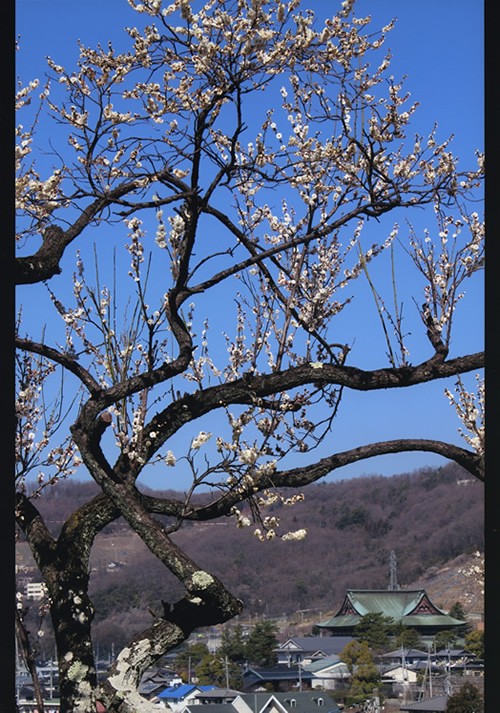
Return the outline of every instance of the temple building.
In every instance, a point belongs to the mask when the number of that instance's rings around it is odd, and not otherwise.
[[[391,617],[394,621],[415,630],[422,636],[433,636],[440,631],[453,629],[467,623],[448,615],[432,603],[425,590],[393,589],[395,590],[348,590],[341,608],[332,618],[318,623],[318,627],[328,631],[335,636],[354,636],[354,628],[360,621],[362,617],[369,613],[379,613],[386,617]]]

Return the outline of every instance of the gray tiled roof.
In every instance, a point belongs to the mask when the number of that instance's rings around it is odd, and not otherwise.
[[[427,659],[429,655],[428,652],[421,651],[416,649],[404,649],[403,652],[404,656],[410,658],[418,658]],[[401,649],[396,649],[396,650],[383,654],[382,657],[389,658],[402,658],[402,653]]]
[[[265,681],[287,680],[291,679],[294,680],[299,677],[299,672],[298,668],[290,668],[286,666],[280,667],[282,668],[264,669],[250,668],[243,674],[245,678],[253,678]],[[312,674],[306,672],[302,667],[301,674],[303,678],[311,678]]]
[[[286,710],[292,713],[315,713],[319,711],[323,713],[338,713],[339,709],[336,702],[331,696],[324,692],[304,691],[293,691],[288,692],[247,694],[242,695],[241,699],[249,706],[251,710],[261,711],[271,697],[275,698]]]
[[[198,699],[201,698],[233,698],[241,694],[240,692],[232,689],[224,688],[215,688],[205,691],[201,691],[194,697]]]
[[[426,699],[409,704],[402,704],[400,708],[401,711],[408,711],[415,712],[419,711],[429,713],[438,713],[446,710],[448,698],[447,694],[432,698]]]
[[[290,637],[274,651],[282,653],[292,649],[288,646],[284,646],[290,642],[295,643],[298,648],[292,650],[301,651],[308,654],[313,654],[322,650],[327,655],[337,654],[354,638],[350,636],[319,636],[317,637]]]
[[[231,703],[210,703],[204,704],[196,703],[192,705],[187,705],[183,709],[183,713],[200,713],[200,711],[207,711],[207,713],[237,713],[237,711]]]
[[[343,663],[339,657],[335,654],[304,665],[303,669],[311,672],[316,673],[330,667],[334,665]]]
[[[312,691],[291,691],[286,692],[239,694],[234,703],[218,704],[200,704],[188,705],[182,709],[182,713],[201,713],[202,709],[206,713],[266,713],[272,708],[277,708],[284,713],[340,713],[337,703],[328,693]]]

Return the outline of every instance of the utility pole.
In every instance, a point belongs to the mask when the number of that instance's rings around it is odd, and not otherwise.
[[[432,665],[430,655],[430,651],[432,644],[429,644],[428,649],[428,659],[429,679],[429,695],[432,699],[433,692],[432,691]]]
[[[391,550],[390,557],[390,583],[388,589],[390,591],[400,590],[400,587],[397,581],[397,567],[396,556],[394,550]]]
[[[17,631],[15,634],[15,668],[16,690],[16,702],[18,702],[20,697],[20,688],[19,667],[19,659],[18,642]]]
[[[50,675],[50,697],[52,700],[54,696],[53,683],[53,666],[54,665],[50,664],[50,671],[49,669]]]
[[[448,654],[447,673],[445,681],[445,693],[449,696],[451,696],[452,692],[451,679],[451,656],[449,642],[448,645]]]

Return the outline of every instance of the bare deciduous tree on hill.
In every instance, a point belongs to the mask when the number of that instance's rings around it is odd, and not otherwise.
[[[116,712],[150,710],[135,689],[145,668],[188,637],[195,628],[229,620],[241,611],[241,604],[214,575],[201,569],[171,538],[184,522],[201,523],[228,514],[240,528],[254,523],[257,539],[279,537],[279,518],[271,504],[291,505],[303,496],[281,497],[281,487],[302,487],[355,460],[410,450],[432,451],[460,463],[476,477],[483,479],[481,405],[459,383],[454,402],[465,426],[469,449],[441,441],[412,438],[370,443],[313,460],[314,448],[325,442],[345,389],[368,391],[405,388],[478,370],[484,365],[482,352],[449,357],[452,321],[463,281],[483,266],[482,223],[469,202],[482,178],[482,155],[475,170],[459,173],[447,140],[439,144],[436,127],[425,137],[406,133],[415,108],[387,72],[390,58],[379,53],[389,26],[377,33],[367,32],[368,19],[357,18],[350,0],[320,29],[298,0],[209,0],[195,12],[187,0],[178,0],[162,10],[159,0],[129,1],[151,24],[128,29],[129,51],[80,46],[79,66],[73,71],[48,60],[50,76],[35,107],[37,81],[19,89],[17,100],[31,127],[19,126],[17,203],[19,252],[15,276],[25,295],[44,282],[60,325],[51,322],[41,336],[32,334],[37,305],[25,306],[18,325],[17,486],[16,516],[46,583],[59,660],[61,711],[94,711],[97,699]],[[88,595],[89,557],[95,535],[120,516],[185,587],[185,596],[173,603],[165,601],[147,630],[138,632],[118,655],[108,680],[97,682],[91,639],[93,605]],[[420,319],[429,358],[411,365],[397,300],[391,314],[373,291],[386,339],[387,367],[364,370],[351,363],[350,347],[335,326],[360,277],[397,242],[397,225],[367,250],[360,247],[367,220],[382,234],[385,213],[408,213],[425,206],[434,207],[436,224],[421,239],[415,231],[402,241],[424,283]],[[102,490],[67,519],[57,537],[53,537],[25,486],[30,475],[38,476],[38,489],[79,468],[85,468]],[[138,486],[139,477],[150,464],[191,472],[193,481],[183,500],[145,495]],[[36,149],[37,125],[51,116],[54,166]],[[116,265],[111,270],[98,259],[100,247],[116,241]],[[210,486],[213,500],[200,506],[191,497],[202,487]],[[88,278],[91,239],[98,241],[95,278]],[[191,434],[184,452],[173,452],[179,432]],[[280,537],[299,540],[306,532],[301,528]],[[123,276],[121,249],[129,255]],[[214,330],[225,307],[225,324]],[[159,522],[158,515],[169,515],[168,526]]]

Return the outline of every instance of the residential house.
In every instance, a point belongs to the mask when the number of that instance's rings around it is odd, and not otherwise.
[[[242,692],[226,688],[212,688],[209,690],[201,691],[195,695],[195,704],[224,704],[231,703]],[[212,709],[210,709],[213,713]]]
[[[264,691],[270,686],[276,691],[287,691],[293,689],[300,690],[303,688],[310,688],[313,674],[303,669],[301,665],[296,666],[298,667],[279,666],[264,669],[249,667],[243,672],[243,690],[255,692]]]
[[[433,654],[433,659],[438,663],[452,666],[456,664],[461,664],[476,659],[476,655],[466,651],[464,648],[446,648],[438,651]]]
[[[311,685],[312,689],[318,688],[326,690],[336,690],[345,688],[346,680],[350,677],[350,673],[346,664],[340,659],[338,655],[331,655],[304,665],[304,670],[313,674]]]
[[[427,661],[429,657],[429,653],[415,649],[408,649],[400,648],[384,654],[380,657],[383,664],[389,665],[399,663],[409,665],[414,665],[419,663],[422,661]]]
[[[434,604],[423,589],[415,590],[399,589],[397,590],[347,590],[343,603],[338,612],[331,618],[317,624],[320,628],[330,631],[333,636],[353,636],[355,627],[363,616],[369,613],[379,613],[386,617],[390,617],[396,622],[413,629],[423,636],[433,636],[440,631],[453,629],[467,623],[448,615]]]
[[[197,703],[188,705],[181,709],[178,713],[339,713],[339,709],[335,701],[326,693],[321,693],[306,691],[239,694],[230,702],[224,703]],[[201,706],[205,707],[205,711],[201,711]]]
[[[297,691],[268,694],[243,694],[232,703],[238,713],[340,713],[336,702],[326,693],[319,693],[310,691]]]
[[[431,698],[425,699],[411,703],[401,704],[400,711],[402,712],[417,713],[415,712],[424,713],[443,713],[446,709],[449,696],[447,695],[440,695]]]
[[[236,713],[236,711],[232,706],[232,702],[242,694],[238,691],[230,689],[212,688],[211,690],[198,692],[195,696],[192,702],[183,707],[179,713],[202,713],[202,707],[209,713]]]
[[[408,683],[415,684],[417,683],[418,673],[417,669],[413,667],[403,666],[399,664],[393,664],[384,669],[382,673],[382,684],[404,684]]]
[[[474,661],[465,661],[462,663],[456,663],[451,666],[451,673],[461,675],[476,677],[484,677],[484,664],[482,660],[476,660]]]
[[[38,706],[36,701],[19,700],[17,703],[17,713],[38,713]],[[60,702],[57,700],[44,700],[44,713],[59,713],[60,709]]]
[[[179,713],[237,713],[233,707],[231,703],[207,703],[203,704],[199,703],[191,703],[180,709]],[[203,707],[205,710],[201,711]]]
[[[46,596],[47,592],[47,588],[44,582],[32,582],[30,581],[26,583],[25,590],[25,594],[27,598],[35,600],[39,600]]]
[[[160,693],[162,693],[165,689],[165,683],[158,683],[154,681],[141,681],[138,687],[138,693],[147,700],[150,701],[154,699],[156,700]]]
[[[160,705],[175,711],[179,711],[187,705],[195,700],[196,695],[201,691],[207,691],[215,688],[215,686],[201,686],[189,684],[182,684],[171,686],[158,693],[154,701]]]
[[[451,648],[449,649],[443,649],[435,653],[433,657],[440,670],[453,674],[473,676],[484,676],[484,664],[481,659],[477,659],[476,655],[466,651],[462,648]]]
[[[182,684],[182,678],[174,672],[165,668],[147,670],[142,677],[137,691],[145,698],[148,700],[155,698],[158,694],[166,689],[166,688]]]
[[[278,665],[287,664],[288,666],[299,663],[308,664],[314,661],[338,654],[349,642],[353,640],[353,636],[339,636],[337,637],[327,636],[319,637],[293,637],[288,639],[273,650],[276,652]]]

